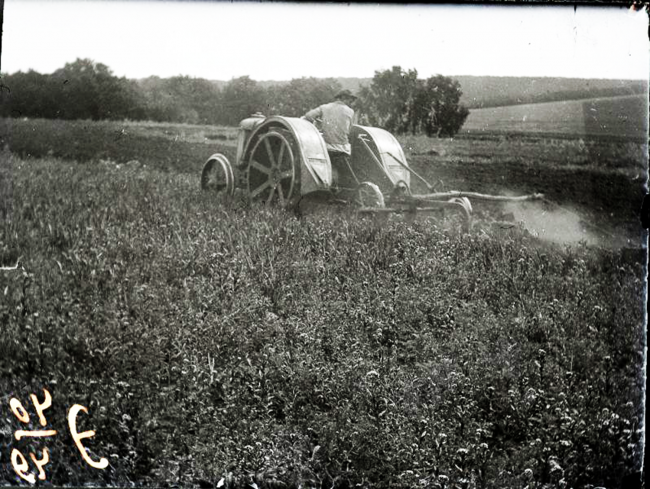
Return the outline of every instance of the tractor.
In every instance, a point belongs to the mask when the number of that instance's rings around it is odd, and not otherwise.
[[[322,135],[317,126],[301,118],[278,116],[265,117],[258,113],[240,122],[237,143],[236,159],[233,166],[223,154],[217,153],[209,157],[202,169],[201,182],[202,189],[234,194],[236,188],[242,188],[250,199],[286,207],[298,207],[305,200],[322,200],[354,206],[355,211],[361,214],[387,215],[392,213],[405,214],[411,217],[418,213],[451,213],[461,217],[462,227],[469,230],[472,220],[472,206],[469,199],[505,201],[533,200],[543,198],[542,193],[517,197],[488,195],[469,192],[433,192],[433,186],[409,166],[399,142],[392,134],[382,128],[353,125],[350,133],[351,153],[349,169],[333,169]],[[411,190],[411,179],[419,179],[430,192],[416,195]]]

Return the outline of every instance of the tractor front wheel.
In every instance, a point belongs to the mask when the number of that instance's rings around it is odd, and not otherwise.
[[[230,196],[234,194],[235,185],[233,169],[228,160],[224,155],[218,153],[211,156],[206,162],[202,170],[201,181],[201,188],[206,191],[223,192]]]

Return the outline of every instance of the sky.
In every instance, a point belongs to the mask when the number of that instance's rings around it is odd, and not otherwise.
[[[184,75],[224,81],[246,75],[256,80],[286,80],[303,77],[372,77],[375,71],[398,65],[405,69],[416,69],[422,79],[433,75],[538,76],[627,79],[647,79],[649,71],[648,14],[623,7],[491,5],[402,5],[271,3],[187,1],[5,0],[0,71],[7,74],[31,69],[48,74],[81,57],[106,64],[115,75],[136,78]]]

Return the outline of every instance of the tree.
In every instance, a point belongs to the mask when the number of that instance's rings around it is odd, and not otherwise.
[[[78,59],[74,62],[66,65],[52,74],[52,78],[60,91],[60,103],[59,114],[62,119],[85,119],[89,118],[94,120],[105,119],[139,118],[144,113],[140,104],[136,86],[124,78],[115,77],[106,65],[87,59]]]
[[[185,85],[185,97],[189,106],[197,113],[199,123],[208,124],[217,122],[222,106],[222,94],[220,88],[214,82],[201,78],[186,78]]]
[[[450,78],[438,75],[428,78],[421,86],[419,103],[424,110],[420,119],[423,130],[429,136],[443,136],[450,137],[456,134],[461,128],[469,114],[469,110],[459,102],[462,94],[459,82]]]
[[[224,87],[222,94],[222,111],[219,118],[219,123],[232,126],[238,125],[240,121],[254,113],[263,111],[265,107],[265,93],[264,89],[260,87],[256,81],[247,76],[243,76],[232,80]]]
[[[326,79],[319,79],[311,77],[307,78],[292,79],[288,84],[269,87],[267,90],[267,112],[270,114],[276,114],[297,117],[302,115],[311,109],[328,102],[332,101],[337,92],[341,90],[341,84],[335,79],[330,78]]]
[[[143,98],[143,102],[147,116],[147,119],[159,122],[168,121],[175,121],[179,116],[179,111],[178,102],[173,94],[168,91],[165,86],[166,80],[156,76],[152,76],[147,78],[139,80],[138,85]]]
[[[376,71],[370,86],[362,88],[360,92],[360,104],[361,120],[368,124],[382,127],[389,131],[402,134],[408,130],[414,109],[414,105],[417,89],[417,70],[411,70],[406,72],[398,66],[394,66],[391,70]]]
[[[361,110],[361,122],[382,127],[391,132],[401,134],[409,132],[412,134],[425,133],[429,136],[452,136],[460,130],[469,113],[468,109],[459,103],[462,93],[459,82],[440,75],[423,80],[418,79],[416,70],[403,71],[400,66],[394,66],[391,70],[377,71],[369,87],[364,87],[360,92]]]
[[[59,116],[60,107],[58,86],[53,81],[49,75],[43,75],[35,71],[31,70],[26,73],[20,72],[3,76],[2,103],[1,115],[7,117],[32,117],[55,118]]]
[[[161,79],[157,77],[150,77],[139,82],[140,87],[145,103],[147,114],[150,119],[158,121],[172,121],[188,123],[216,123],[219,116],[221,99],[221,92],[216,84],[204,79],[185,76],[176,76],[168,79]]]

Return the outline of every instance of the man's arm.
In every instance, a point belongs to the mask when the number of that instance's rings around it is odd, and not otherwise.
[[[316,108],[311,110],[305,114],[302,118],[307,120],[311,122],[313,122],[317,119],[322,118],[322,106],[320,106]]]

